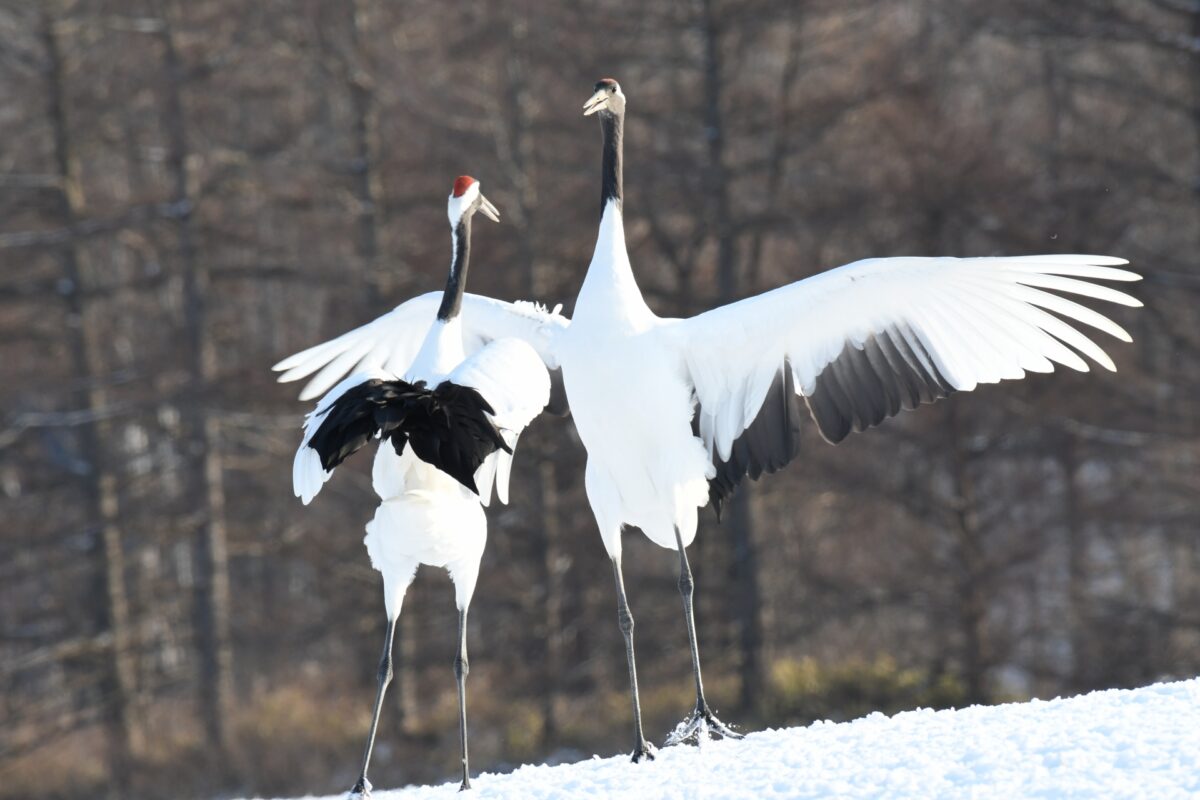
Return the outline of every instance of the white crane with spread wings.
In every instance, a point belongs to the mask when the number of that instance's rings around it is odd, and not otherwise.
[[[747,474],[754,478],[782,467],[797,456],[801,420],[807,411],[826,440],[834,444],[905,410],[983,384],[1054,370],[1055,364],[1088,371],[1084,355],[1108,370],[1116,369],[1110,357],[1078,328],[1085,325],[1127,342],[1131,337],[1113,321],[1063,295],[1076,295],[1136,308],[1139,300],[1095,281],[1136,281],[1140,276],[1119,267],[1125,260],[1103,256],[1071,255],[977,258],[888,258],[859,261],[687,319],[660,318],[650,310],[638,288],[626,248],[623,226],[622,144],[626,97],[615,80],[597,82],[583,113],[599,115],[603,135],[600,227],[594,253],[571,320],[533,305],[467,296],[469,350],[501,336],[519,336],[530,343],[550,369],[561,368],[568,404],[588,454],[585,481],[588,497],[612,566],[632,688],[635,762],[654,753],[642,732],[631,615],[621,573],[621,530],[634,525],[655,543],[679,552],[679,579],[697,692],[695,708],[668,738],[668,744],[713,733],[738,736],[715,717],[705,700],[692,607],[693,582],[685,550],[695,536],[698,508],[711,503],[718,509]],[[316,374],[304,395],[318,394],[356,365],[399,367],[410,362],[423,327],[416,320],[432,300],[427,296],[412,300],[370,324],[278,364],[284,382]]]

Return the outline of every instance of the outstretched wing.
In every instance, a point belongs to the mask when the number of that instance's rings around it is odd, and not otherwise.
[[[277,380],[288,382],[312,376],[301,392],[300,399],[308,400],[322,395],[348,373],[376,370],[392,375],[404,375],[417,354],[441,300],[442,292],[431,292],[409,300],[374,321],[280,361],[271,369],[283,373]],[[462,315],[464,348],[468,355],[476,353],[489,342],[506,337],[516,337],[528,343],[548,368],[557,369],[554,347],[559,334],[570,322],[556,309],[550,310],[531,302],[507,302],[469,293],[464,296]]]
[[[481,466],[475,476],[481,501],[486,506],[490,502],[493,482],[500,502],[507,504],[509,477],[512,459],[519,435],[548,404],[551,397],[551,377],[543,361],[534,348],[522,339],[502,338],[490,343],[468,358],[449,376],[448,381],[477,391],[492,407],[491,418],[508,447],[495,450]]]
[[[1134,307],[1142,304],[1129,295],[1090,281],[1139,281],[1137,274],[1116,268],[1124,259],[1078,255],[1048,255],[1010,258],[890,258],[859,261],[689,319],[670,322],[661,330],[674,344],[696,393],[699,434],[709,448],[718,473],[710,482],[710,498],[718,509],[747,473],[754,477],[780,468],[797,454],[801,399],[826,440],[833,444],[904,410],[980,384],[1022,378],[1028,372],[1052,372],[1054,362],[1085,372],[1089,367],[1076,351],[1115,371],[1111,358],[1071,323],[1082,323],[1129,342],[1129,334],[1111,320],[1054,292],[1069,293]]]

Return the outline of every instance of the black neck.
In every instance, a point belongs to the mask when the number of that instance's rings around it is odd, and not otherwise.
[[[469,215],[463,217],[453,229],[454,256],[437,318],[442,321],[448,321],[460,314],[467,279],[471,233],[471,221]]]
[[[609,201],[615,199],[619,207],[623,202],[623,176],[622,161],[623,139],[623,114],[615,114],[608,110],[600,111],[603,139],[602,188],[601,210],[602,214]]]

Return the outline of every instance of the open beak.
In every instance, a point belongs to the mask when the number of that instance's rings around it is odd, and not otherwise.
[[[588,116],[605,107],[608,96],[607,90],[603,90],[598,91],[584,104],[583,109],[584,116]]]
[[[495,222],[500,222],[500,218],[499,213],[495,206],[488,200],[484,197],[481,194],[479,198],[480,202],[479,211]]]

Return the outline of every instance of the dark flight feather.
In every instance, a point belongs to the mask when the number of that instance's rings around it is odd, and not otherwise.
[[[454,478],[466,487],[478,493],[473,475],[486,458],[498,449],[512,452],[489,417],[493,409],[477,390],[445,381],[430,391],[423,382],[372,379],[350,389],[332,403],[307,445],[318,453],[323,468],[329,472],[377,435],[391,443],[398,455],[409,445],[418,457]]]
[[[814,390],[808,397],[796,394],[790,365],[786,361],[776,376],[755,419],[733,443],[728,460],[716,459],[716,476],[709,481],[709,498],[719,518],[724,504],[747,474],[752,479],[778,470],[795,458],[799,451],[800,422],[805,404],[824,440],[836,445],[852,433],[880,424],[884,419],[952,394],[956,390],[941,372],[914,332],[905,326],[894,326],[868,337],[860,348],[848,343],[817,377]],[[698,435],[698,410],[692,426]]]
[[[775,472],[795,458],[799,451],[800,424],[803,416],[803,399],[796,394],[790,366],[786,363],[775,377],[754,420],[733,443],[728,460],[715,458],[716,474],[709,482],[709,498],[719,519],[723,503],[730,497],[747,474],[754,480],[763,474]]]
[[[868,337],[860,349],[848,343],[835,359],[827,365],[816,379],[814,392],[805,399],[822,436],[830,443],[837,444],[853,431],[857,432],[879,424],[885,419],[923,403],[929,403],[954,393],[955,389],[938,369],[916,335],[907,328],[895,326]]]

